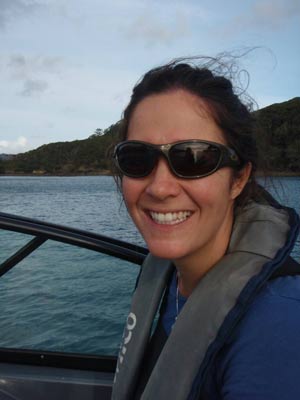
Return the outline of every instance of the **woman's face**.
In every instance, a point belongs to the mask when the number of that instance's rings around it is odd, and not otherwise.
[[[161,158],[155,168],[150,175],[144,178],[135,179],[124,176],[122,182],[123,195],[129,212],[134,222],[144,238],[151,253],[159,257],[171,259],[175,261],[202,254],[209,254],[228,244],[232,224],[234,200],[242,189],[239,180],[234,181],[232,170],[226,167],[219,170],[209,176],[197,179],[181,179],[172,174],[165,159]],[[127,140],[139,140],[155,144],[166,144],[181,140],[200,139],[226,144],[222,132],[211,116],[205,103],[193,94],[183,90],[175,90],[161,94],[148,96],[138,104],[131,117],[128,129]]]

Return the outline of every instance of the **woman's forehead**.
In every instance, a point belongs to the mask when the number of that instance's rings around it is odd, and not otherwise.
[[[127,135],[127,139],[143,140],[152,142],[163,143],[171,142],[180,140],[197,139],[216,141],[221,143],[225,143],[225,139],[222,131],[213,118],[209,108],[205,101],[197,96],[185,90],[179,89],[148,96],[138,103],[130,118]]]

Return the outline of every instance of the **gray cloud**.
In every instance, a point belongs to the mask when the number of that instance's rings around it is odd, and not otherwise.
[[[29,97],[44,93],[49,88],[48,80],[54,76],[61,77],[63,72],[63,64],[61,58],[57,57],[37,56],[31,56],[31,57],[20,54],[16,54],[11,56],[7,59],[6,66],[10,80],[19,81],[22,88],[18,93],[22,96]]]
[[[254,5],[252,19],[250,15],[249,20],[250,24],[264,26],[274,29],[276,29],[286,24],[291,18],[300,17],[300,4],[299,0],[265,0],[263,1],[257,1]]]
[[[33,0],[29,1],[19,0],[0,0],[0,27],[1,29],[5,28],[8,22],[14,18],[24,16],[30,13],[43,6],[37,2]]]
[[[21,96],[28,97],[30,97],[41,94],[46,91],[48,87],[48,83],[46,81],[38,80],[33,80],[29,79],[24,82],[22,91],[20,92]]]
[[[299,25],[300,23],[300,4],[299,0],[257,0],[247,12],[239,15],[232,19],[228,25],[220,29],[220,33],[223,35],[231,35],[236,34],[241,31],[256,29],[267,31],[275,31],[283,28],[288,24],[290,20],[299,19]]]
[[[58,57],[36,56],[29,57],[21,54],[16,54],[9,57],[8,63],[8,67],[10,71],[14,78],[19,79],[23,79],[34,74],[45,74],[60,75],[62,70],[62,59]]]
[[[167,46],[179,38],[189,34],[189,30],[186,16],[182,13],[177,12],[175,15],[170,15],[168,20],[164,17],[160,18],[154,10],[151,11],[147,10],[136,18],[125,30],[126,36],[130,39],[143,40],[148,45],[163,44]]]

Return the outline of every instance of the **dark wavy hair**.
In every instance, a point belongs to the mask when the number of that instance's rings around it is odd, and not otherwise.
[[[124,111],[122,121],[120,125],[120,141],[126,141],[130,119],[137,105],[148,96],[167,92],[179,89],[185,90],[195,95],[205,102],[215,122],[221,129],[228,145],[236,151],[242,161],[242,166],[249,162],[252,166],[251,175],[244,189],[237,199],[235,205],[244,205],[251,199],[258,199],[262,190],[256,181],[255,175],[258,167],[258,154],[255,137],[256,125],[252,114],[254,101],[247,95],[246,90],[242,88],[240,82],[242,76],[246,77],[248,87],[249,76],[246,71],[238,69],[235,56],[228,60],[228,56],[223,56],[216,58],[203,57],[199,58],[177,59],[171,62],[153,69],[146,73],[134,87],[130,101]],[[122,178],[114,169],[113,173],[116,177],[119,188]],[[236,86],[232,86],[235,80]]]

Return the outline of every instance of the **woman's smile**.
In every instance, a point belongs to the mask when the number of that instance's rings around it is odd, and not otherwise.
[[[190,211],[178,211],[174,212],[174,211],[165,212],[149,211],[149,214],[151,218],[155,223],[165,225],[176,225],[181,223],[185,221],[191,216],[192,212]]]

